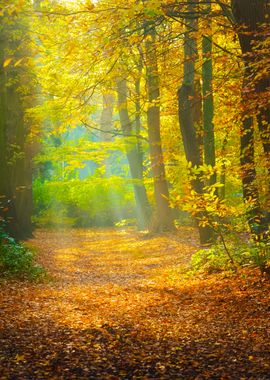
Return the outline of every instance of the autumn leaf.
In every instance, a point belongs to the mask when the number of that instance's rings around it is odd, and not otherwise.
[[[14,67],[17,67],[18,66],[23,62],[24,58],[23,58],[19,59],[19,60],[15,62]]]
[[[12,58],[8,58],[6,59],[5,59],[3,63],[3,67],[6,68],[8,66],[9,66],[13,59]]]
[[[15,358],[15,359],[17,363],[25,360],[25,355],[23,355],[17,354]]]

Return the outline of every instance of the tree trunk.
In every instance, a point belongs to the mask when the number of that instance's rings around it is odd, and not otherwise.
[[[7,150],[9,142],[8,139],[8,132],[14,131],[14,125],[10,126],[8,122],[10,115],[8,105],[9,100],[7,94],[7,83],[10,78],[7,74],[8,68],[4,68],[5,55],[5,51],[8,46],[8,40],[10,31],[8,27],[8,23],[6,19],[3,22],[2,28],[0,32],[0,174],[0,224],[9,234],[15,238],[21,238],[22,236],[18,223],[17,214],[14,201],[14,187],[12,181],[12,170],[8,166],[8,157]]]
[[[221,171],[219,181],[223,186],[219,189],[219,196],[220,200],[225,200],[226,190],[226,168],[225,159],[223,158],[222,161],[221,167]],[[226,148],[228,141],[228,131],[223,141],[221,151],[221,157],[224,157],[225,157]]]
[[[191,169],[198,167],[202,164],[200,149],[201,102],[201,97],[196,88],[195,81],[195,63],[197,56],[197,45],[196,40],[192,35],[197,28],[197,22],[196,18],[191,16],[186,18],[186,29],[184,41],[184,55],[185,59],[184,64],[184,76],[182,85],[178,91],[179,113],[179,119],[181,132],[183,140],[184,148],[187,161],[191,163]],[[201,211],[195,215],[198,225],[201,245],[208,245],[212,243],[214,239],[214,235],[213,231],[209,225],[205,226],[200,226],[200,220],[206,217],[208,219],[207,212]],[[204,183],[199,173],[190,183],[193,189],[197,194],[199,200],[203,203]],[[188,2],[188,13],[192,15],[196,14],[196,10],[197,4],[190,0]]]
[[[127,159],[129,164],[130,172],[131,176],[134,181],[133,185],[136,204],[136,213],[138,224],[139,229],[146,229],[149,227],[149,223],[151,211],[145,187],[143,181],[143,170],[141,158],[140,154],[141,154],[135,141],[130,141],[130,135],[133,135],[132,127],[128,112],[127,103],[127,84],[126,79],[121,78],[117,80],[117,86],[118,102],[120,122],[123,135],[127,137],[125,141]],[[136,139],[135,134],[133,139]]]
[[[5,35],[4,37],[3,29],[0,32],[0,226],[3,227],[5,223],[6,217],[6,205],[8,193],[7,188],[7,174],[6,151],[6,111],[5,88],[5,73],[3,65],[4,63]]]
[[[6,123],[7,127],[8,158],[9,166],[9,180],[16,213],[19,232],[17,238],[24,239],[28,238],[32,236],[32,225],[31,221],[32,211],[32,172],[30,143],[27,143],[28,131],[28,126],[25,121],[24,109],[26,105],[19,92],[19,88],[23,85],[23,79],[16,68],[10,68],[8,75],[8,77],[14,79],[14,84],[9,86],[6,91],[6,97],[7,103],[6,107],[8,118]],[[20,57],[16,57],[16,59],[20,59]]]
[[[19,239],[25,239],[32,236],[32,225],[31,221],[32,211],[32,164],[31,143],[28,138],[30,126],[25,119],[25,109],[33,103],[33,90],[27,65],[23,63],[17,67],[12,63],[6,69],[7,82],[10,83],[6,87],[6,112],[7,116],[6,121],[7,155],[9,170],[9,180],[10,192],[12,196],[12,202],[15,208],[18,230],[15,237]],[[12,37],[8,39],[8,49],[12,51],[13,59],[13,63],[29,55],[28,47],[24,43],[25,34],[27,26],[21,15],[12,15],[11,24],[7,24],[6,29],[8,35],[13,36],[15,32],[20,38],[14,40]],[[22,94],[21,88],[25,89]]]
[[[155,42],[156,38],[156,33],[154,25],[150,24],[145,25],[145,40],[146,62],[146,82],[149,104],[147,112],[147,118],[148,134],[151,166],[154,183],[154,192],[156,204],[156,212],[153,217],[151,229],[152,232],[160,232],[173,230],[175,229],[173,219],[172,210],[169,204],[169,192],[165,172],[161,140],[160,131],[160,101],[159,80],[158,67]]]
[[[257,118],[265,156],[269,166],[270,148],[270,129],[269,106],[265,107],[260,107],[258,95],[266,92],[269,85],[269,77],[262,81],[256,82],[253,69],[254,59],[253,44],[260,42],[261,36],[261,25],[268,20],[269,12],[269,0],[253,0],[248,3],[243,0],[232,0],[232,8],[234,17],[237,24],[237,32],[243,56],[244,68],[244,73],[242,98],[244,109],[243,121],[241,133],[241,159],[242,175],[243,193],[244,199],[249,206],[247,217],[251,232],[255,236],[256,240],[264,240],[268,227],[262,212],[259,197],[259,191],[256,184],[256,171],[254,159],[254,121],[252,115],[254,112],[254,98],[257,105]],[[269,179],[270,177],[270,168],[268,165]]]
[[[139,138],[141,131],[141,77],[143,65],[141,57],[138,66],[138,77],[135,82],[135,113],[136,111],[135,118],[135,125],[137,140],[137,145],[138,157],[141,169],[142,175],[143,177],[143,164],[144,154],[141,139]]]
[[[203,36],[202,45],[203,62],[202,69],[202,82],[203,104],[203,119],[204,141],[204,163],[214,168],[216,163],[215,152],[215,140],[213,120],[214,112],[213,92],[212,83],[213,76],[212,55],[212,35]],[[205,21],[207,29],[211,30],[212,25],[211,20],[211,3],[205,5],[205,10],[208,16]],[[216,182],[216,172],[210,178],[209,185],[214,185]]]
[[[109,142],[112,141],[112,134],[111,134],[113,123],[113,111],[114,97],[112,93],[108,91],[102,95],[103,108],[102,109],[100,121],[100,128],[101,130],[100,135],[101,141],[105,142]],[[111,169],[112,163],[110,157],[106,157],[104,161],[105,169],[105,176],[108,177],[113,173],[111,173]]]

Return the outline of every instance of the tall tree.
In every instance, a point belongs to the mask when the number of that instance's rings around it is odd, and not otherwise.
[[[197,42],[193,32],[198,31],[198,22],[196,14],[198,3],[192,0],[188,0],[187,3],[186,20],[185,18],[186,29],[184,39],[184,74],[182,84],[178,91],[179,111],[179,119],[186,157],[187,161],[191,163],[191,171],[198,168],[203,163],[202,160],[200,145],[201,145],[201,95],[196,85],[195,74],[195,64],[198,54]],[[202,245],[209,245],[213,240],[213,231],[209,225],[201,225],[202,218],[207,218],[206,212],[200,209],[195,216],[197,220],[199,229],[200,241]],[[203,206],[204,182],[199,172],[191,182],[193,188]],[[192,172],[190,176],[195,176]]]
[[[6,220],[9,232],[16,238],[26,238],[31,236],[32,227],[31,222],[32,199],[31,166],[31,153],[30,146],[27,140],[28,131],[29,127],[25,120],[25,110],[28,101],[31,96],[29,92],[29,79],[27,65],[21,62],[26,59],[27,53],[27,46],[25,30],[27,30],[27,22],[24,17],[20,7],[25,7],[25,2],[16,4],[16,8],[11,12],[4,12],[2,16],[1,41],[2,48],[1,81],[1,162],[3,182],[1,186],[6,206],[2,209],[6,210],[8,216]]]
[[[149,226],[151,211],[145,187],[143,181],[143,169],[141,157],[141,152],[138,148],[136,135],[132,128],[132,122],[129,117],[127,101],[127,80],[124,78],[119,78],[117,81],[118,107],[122,132],[125,139],[126,153],[129,165],[131,177],[132,177],[135,197],[136,205],[136,211],[138,223],[138,227],[141,229],[147,229]],[[131,138],[133,134],[135,138]]]
[[[269,89],[270,82],[269,78],[269,74],[265,77],[256,80],[256,67],[253,47],[263,39],[263,24],[269,23],[269,0],[255,0],[248,2],[241,0],[232,0],[231,4],[236,25],[236,29],[243,55],[243,60],[244,66],[242,96],[243,108],[243,120],[241,134],[241,159],[243,192],[245,201],[249,204],[248,217],[248,221],[252,232],[258,240],[264,237],[268,227],[263,216],[260,203],[259,192],[256,182],[256,170],[254,158],[254,135],[255,123],[254,116],[256,114],[264,151],[268,165],[269,177],[270,173],[269,161],[270,157],[270,114],[269,103],[261,105],[259,97],[265,94]]]
[[[154,231],[160,232],[174,229],[174,225],[172,211],[169,204],[169,192],[166,177],[163,156],[160,132],[160,93],[158,67],[156,48],[156,31],[154,23],[150,22],[146,22],[144,27],[145,39],[146,69],[146,79],[147,93],[149,105],[147,112],[148,137],[149,141],[150,157],[154,183],[154,190],[156,205],[156,213],[153,218],[152,229]]]
[[[212,166],[210,167],[215,168],[216,161],[215,154],[215,139],[213,119],[214,115],[213,87],[212,85],[213,77],[212,49],[212,40],[211,31],[212,27],[211,16],[211,3],[206,3],[204,8],[206,15],[203,20],[203,28],[209,32],[202,37],[202,57],[203,61],[202,68],[202,84],[203,106],[203,118],[204,148],[204,164]],[[209,181],[209,185],[215,184],[216,180],[216,175],[215,170]]]
[[[4,66],[5,64],[5,53],[4,55],[6,38],[3,26],[0,31],[0,174],[1,172],[0,179],[0,222],[6,224],[7,211],[8,211],[7,203],[10,199],[10,195],[8,189],[8,174],[6,148],[7,148],[6,133],[6,94],[5,87],[6,89],[5,70]],[[1,16],[2,20],[3,23],[3,16]]]

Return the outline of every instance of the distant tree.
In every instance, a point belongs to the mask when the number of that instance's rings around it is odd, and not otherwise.
[[[127,101],[127,80],[124,78],[118,78],[117,83],[118,105],[120,121],[122,132],[125,139],[126,153],[129,165],[131,177],[133,181],[133,185],[136,205],[136,213],[139,229],[148,229],[150,220],[151,211],[143,178],[143,164],[139,147],[136,142],[136,132],[134,131],[133,124],[129,116]],[[135,135],[132,141],[132,135]]]

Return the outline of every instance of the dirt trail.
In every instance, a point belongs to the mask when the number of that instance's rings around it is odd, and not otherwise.
[[[0,379],[192,379],[270,379],[270,324],[269,284],[259,280],[257,273],[249,272],[239,277],[212,276],[208,278],[184,279],[183,273],[191,255],[197,248],[196,232],[189,228],[183,228],[176,234],[146,238],[131,231],[100,230],[38,231],[30,244],[38,249],[39,259],[50,273],[51,280],[41,284],[20,283],[14,282],[2,285],[0,289]]]

